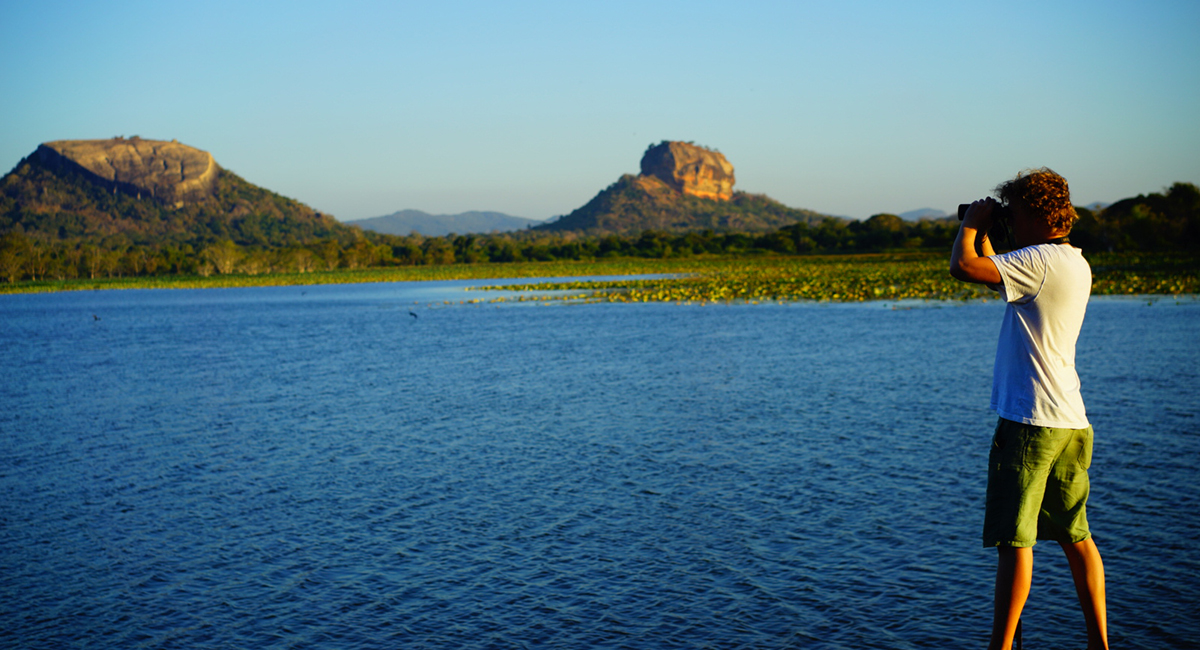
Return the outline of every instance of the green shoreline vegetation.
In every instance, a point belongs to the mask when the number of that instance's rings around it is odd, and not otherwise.
[[[988,299],[996,295],[985,287],[958,282],[947,274],[947,253],[903,252],[895,253],[794,256],[698,257],[682,259],[650,259],[628,258],[576,261],[447,264],[331,270],[298,273],[144,276],[111,278],[23,281],[0,285],[0,293],[26,293],[81,290],[218,288],[448,280],[478,280],[552,278],[556,280],[518,285],[481,284],[475,287],[520,291],[519,297],[465,300],[461,302],[544,301],[578,300],[589,301],[706,303],[794,301],[939,300]],[[1093,269],[1093,295],[1144,295],[1183,296],[1200,294],[1200,256],[1193,253],[1103,253],[1087,255]],[[663,277],[611,280],[560,280],[556,279],[587,276],[639,276],[644,274]]]

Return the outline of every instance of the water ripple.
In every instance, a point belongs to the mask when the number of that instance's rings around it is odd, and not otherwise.
[[[414,295],[428,298],[429,286],[387,285],[176,292],[116,292],[0,297],[0,401],[0,643],[6,647],[671,648],[911,648],[983,645],[989,624],[993,555],[978,546],[985,454],[993,417],[985,410],[999,306],[986,304],[894,311],[871,305],[736,306],[610,305],[455,307],[406,316]],[[1079,365],[1097,436],[1090,515],[1108,570],[1113,646],[1184,649],[1200,637],[1196,502],[1198,358],[1195,308],[1094,300],[1080,345]],[[1082,645],[1083,633],[1064,561],[1041,544],[1025,638],[1040,647]]]

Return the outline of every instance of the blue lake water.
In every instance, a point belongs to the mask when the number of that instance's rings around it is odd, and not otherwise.
[[[994,554],[979,542],[987,451],[995,416],[986,410],[1001,303],[679,305],[659,304],[447,305],[484,281],[209,290],[119,291],[0,296],[0,646],[7,648],[983,648],[989,631]],[[1093,298],[1079,345],[1078,364],[1096,437],[1089,519],[1106,563],[1113,648],[1195,648],[1200,642],[1200,341],[1200,301]],[[1083,647],[1086,638],[1065,562],[1054,544],[1036,548],[1034,588],[1024,619],[1027,647]]]

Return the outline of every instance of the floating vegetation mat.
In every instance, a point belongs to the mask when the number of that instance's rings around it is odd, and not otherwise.
[[[683,275],[650,279],[594,281],[560,281],[531,284],[495,285],[481,288],[523,292],[515,297],[495,298],[491,302],[518,301],[581,301],[705,303],[716,302],[829,301],[848,302],[872,300],[965,300],[994,298],[998,295],[985,286],[961,282],[949,277],[946,256],[920,255],[900,256],[874,255],[828,257],[777,257],[715,262]],[[1200,293],[1200,279],[1195,258],[1190,256],[1108,254],[1092,260],[1094,274],[1093,295],[1134,295],[1139,294],[1180,295]]]

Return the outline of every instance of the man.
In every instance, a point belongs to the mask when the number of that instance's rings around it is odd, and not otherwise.
[[[989,458],[987,498],[984,527],[984,546],[998,548],[993,630],[989,650],[1010,650],[1030,588],[1033,562],[1032,547],[1039,538],[1057,541],[1067,556],[1087,628],[1089,650],[1108,649],[1103,562],[1088,529],[1085,507],[1089,489],[1087,470],[1091,460],[1092,438],[1074,366],[1075,348],[1090,292],[1091,272],[1079,249],[1070,246],[1067,237],[1077,217],[1071,203],[1066,180],[1047,168],[1022,173],[995,189],[1000,202],[989,198],[969,205],[952,251],[950,273],[959,280],[989,285],[1007,301],[995,362],[991,406],[1000,415]],[[1017,249],[997,256],[987,236],[997,214],[1004,213],[1006,207]]]

